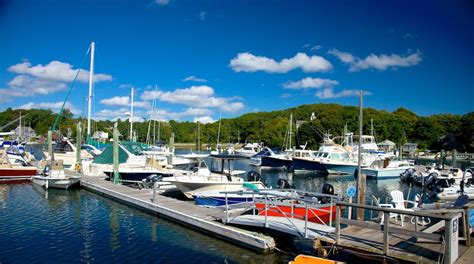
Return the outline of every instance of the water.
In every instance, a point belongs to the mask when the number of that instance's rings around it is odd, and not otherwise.
[[[0,263],[23,263],[27,262],[40,263],[52,262],[59,263],[93,262],[100,263],[123,262],[204,263],[287,263],[289,256],[275,253],[269,254],[260,254],[244,249],[192,230],[185,227],[126,206],[84,190],[49,190],[46,196],[44,190],[30,184],[18,184],[14,185],[0,185],[0,246]]]
[[[172,262],[205,263],[287,263],[293,256],[278,253],[260,254],[189,229],[183,226],[129,207],[84,190],[50,190],[46,192],[30,184],[0,185],[0,251],[0,263],[33,262],[37,263],[52,262],[157,262],[168,263]],[[347,201],[346,191],[349,186],[356,186],[356,181],[353,175],[341,176],[330,176],[307,172],[288,172],[282,169],[264,169],[250,166],[247,160],[240,160],[235,163],[235,169],[255,170],[261,174],[263,179],[269,186],[276,187],[278,179],[287,179],[298,189],[319,192],[324,183],[330,183],[334,186],[336,194],[342,194]],[[401,190],[412,199],[417,190],[411,190],[398,179],[386,180],[367,180],[366,200],[369,204],[373,195],[385,202],[388,198],[391,190]],[[289,245],[285,250],[295,249]],[[366,216],[370,217],[370,212],[366,210]]]

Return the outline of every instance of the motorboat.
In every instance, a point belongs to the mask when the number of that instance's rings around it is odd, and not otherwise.
[[[41,167],[43,167],[42,174],[40,175],[33,176],[32,179],[33,184],[43,187],[47,188],[68,189],[80,183],[81,176],[77,172],[71,171],[65,171],[62,160],[57,160],[55,161],[45,161]]]
[[[76,146],[70,141],[66,138],[56,143],[53,147],[53,160],[62,160],[64,168],[72,168],[76,163]],[[81,160],[91,160],[95,157],[84,149],[81,149]],[[51,160],[46,150],[44,154],[47,160]]]
[[[407,160],[403,160],[386,158],[387,159],[379,159],[375,161],[368,167],[362,169],[362,173],[366,175],[366,177],[374,178],[378,179],[397,178],[404,172],[408,169],[414,168],[414,163]]]
[[[285,151],[281,153],[274,153],[273,155],[267,156],[262,156],[261,158],[261,162],[260,166],[263,167],[272,167],[276,168],[283,167],[288,168],[292,166],[294,152],[291,150],[287,151]]]
[[[218,156],[211,155],[211,168],[206,170],[207,166],[204,161],[200,161],[200,165],[198,169],[194,171],[176,171],[172,176],[162,179],[173,184],[187,197],[191,199],[195,193],[214,190],[226,191],[237,190],[246,182],[241,176],[246,172],[242,170],[233,170],[233,161],[237,159],[242,159],[243,157],[232,155],[216,155]],[[257,180],[251,180],[247,182],[250,182],[258,185],[262,183]]]
[[[250,157],[250,161],[249,164],[255,166],[260,166],[262,162],[262,157],[267,156],[271,156],[276,154],[269,148],[267,147],[264,148],[262,148],[261,151],[254,155]]]
[[[20,179],[29,178],[32,176],[36,175],[37,171],[37,168],[32,166],[28,166],[12,165],[9,158],[8,154],[7,154],[5,149],[0,149],[0,179]]]
[[[261,145],[257,143],[246,143],[242,148],[238,149],[235,150],[235,155],[242,156],[249,158],[254,155],[258,153],[261,149]]]

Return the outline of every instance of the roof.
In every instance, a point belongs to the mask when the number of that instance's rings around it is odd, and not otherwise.
[[[393,142],[389,140],[385,140],[377,144],[380,146],[381,145],[389,146],[393,146],[397,145]]]

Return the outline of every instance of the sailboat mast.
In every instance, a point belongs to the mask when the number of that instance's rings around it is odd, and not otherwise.
[[[222,113],[220,113],[220,117],[219,122],[218,131],[217,144],[219,144],[220,136],[221,125]]]
[[[20,114],[19,127],[19,136],[18,140],[19,142],[21,141],[22,133],[22,113],[20,110]]]
[[[90,56],[91,54],[90,63],[89,86],[88,103],[88,111],[87,132],[87,142],[88,144],[91,138],[91,122],[92,104],[93,84],[94,64],[94,57],[95,43],[91,41],[90,49],[91,51]]]
[[[132,87],[131,92],[131,103],[130,120],[130,141],[133,141],[133,114],[134,98],[134,87]]]
[[[371,120],[371,136],[374,136],[373,119],[372,117]]]
[[[291,143],[292,135],[292,114],[290,114],[290,118],[289,131],[289,147],[286,149],[291,149],[292,147],[292,141]]]

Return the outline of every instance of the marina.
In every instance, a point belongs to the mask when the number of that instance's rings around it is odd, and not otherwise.
[[[474,114],[472,102],[472,73],[474,10],[468,1],[370,1],[218,1],[146,0],[124,1],[49,1],[43,5],[8,0],[0,1],[2,45],[0,71],[0,263],[282,263],[297,264],[332,263],[432,263],[455,264],[473,263],[474,253]]]

